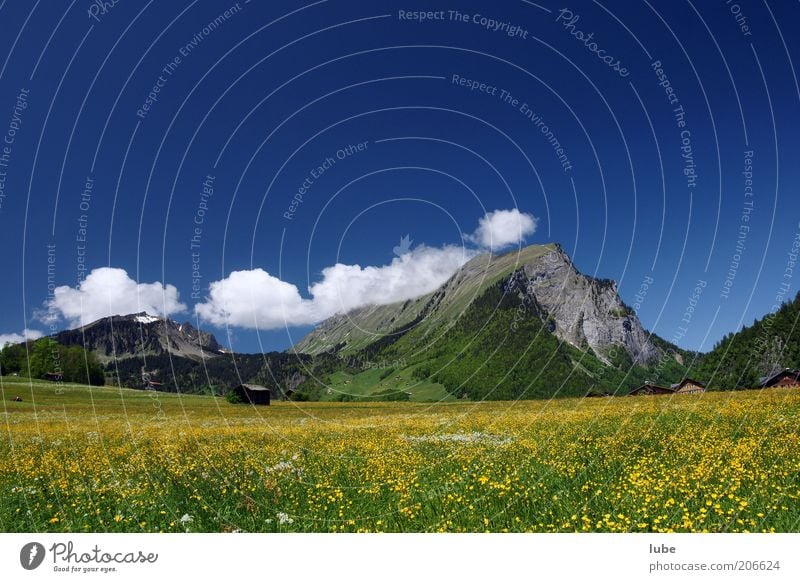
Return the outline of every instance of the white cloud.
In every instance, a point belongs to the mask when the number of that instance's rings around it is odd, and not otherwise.
[[[411,240],[407,235],[395,249],[396,257],[387,265],[377,267],[339,264],[323,269],[321,280],[308,288],[310,298],[303,298],[295,285],[282,281],[260,268],[233,272],[227,278],[211,283],[206,301],[195,306],[198,316],[213,325],[268,329],[315,324],[331,316],[369,305],[382,305],[419,297],[438,288],[479,251],[456,246],[437,248],[420,245],[410,251]],[[497,250],[521,242],[536,230],[537,220],[533,215],[513,209],[489,212],[480,219],[476,230],[463,238],[485,250]]]
[[[270,329],[318,323],[331,316],[369,305],[382,305],[419,297],[438,288],[479,251],[456,246],[428,247],[422,244],[410,250],[410,238],[388,265],[368,266],[337,264],[323,269],[321,279],[309,287],[309,298],[304,298],[296,286],[281,280],[260,268],[232,272],[227,278],[210,283],[207,300],[195,306],[195,311],[203,320],[218,326]],[[77,287],[59,286],[38,318],[46,322],[65,320],[70,326],[85,325],[103,317],[141,312],[166,316],[186,310],[174,285],[159,283],[137,283],[123,269],[95,268]],[[520,242],[536,230],[537,218],[513,209],[489,212],[479,220],[478,229],[463,238],[483,249],[497,250]],[[7,334],[0,337],[19,341],[23,339],[20,334]]]
[[[17,343],[21,343],[30,340],[35,340],[44,336],[43,332],[26,328],[20,333],[12,333],[0,334],[0,349],[8,343],[16,344]]]
[[[322,270],[322,280],[308,288],[312,298],[303,299],[296,286],[282,281],[261,269],[233,272],[225,279],[211,283],[207,301],[196,306],[196,312],[203,319],[217,326],[228,325],[251,328],[272,329],[288,326],[315,324],[335,314],[347,312],[357,307],[386,304],[413,298],[429,293],[439,287],[476,253],[461,247],[451,246],[433,248],[422,245],[395,258],[390,264],[378,267],[338,264]]]
[[[301,325],[314,323],[319,320],[312,315],[313,302],[302,298],[296,286],[282,281],[262,269],[258,268],[252,270],[234,271],[226,278],[209,284],[209,296],[206,302],[195,306],[196,313],[203,319],[218,326],[231,325],[236,327],[269,329],[283,327],[285,322],[289,325]]]
[[[168,315],[184,311],[187,307],[179,301],[179,294],[175,286],[158,282],[150,283],[138,283],[130,277],[124,269],[103,267],[92,270],[77,288],[62,286],[56,288],[52,298],[45,303],[46,313],[39,316],[44,322],[64,318],[70,326],[84,325],[111,315],[122,315],[145,311],[151,314]]]
[[[508,210],[497,210],[489,212],[480,219],[478,228],[470,235],[465,235],[465,239],[483,248],[495,251],[513,245],[521,244],[525,237],[534,233],[539,219],[530,214],[522,213],[517,208]]]

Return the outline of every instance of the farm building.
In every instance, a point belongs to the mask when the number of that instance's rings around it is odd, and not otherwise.
[[[650,382],[646,382],[632,391],[628,394],[632,396],[651,395],[674,394],[674,390],[669,387],[660,386]]]
[[[49,380],[47,381],[62,382],[63,380],[63,374],[59,372],[49,372],[45,374],[44,379]]]
[[[766,377],[761,378],[760,386],[763,388],[772,387],[780,387],[785,388],[796,387],[800,387],[800,370],[787,368],[785,369]]]
[[[702,383],[691,378],[684,378],[681,382],[671,385],[670,388],[677,394],[696,394],[705,392],[705,384]]]
[[[240,384],[232,389],[232,391],[239,395],[240,399],[244,402],[256,405],[269,405],[271,394],[269,389],[260,385],[250,384]]]

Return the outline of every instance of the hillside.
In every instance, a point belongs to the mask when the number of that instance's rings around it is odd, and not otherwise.
[[[800,292],[793,301],[783,304],[779,309],[737,332],[726,335],[711,351],[700,358],[692,374],[708,380],[708,389],[752,388],[758,386],[760,379],[784,368],[800,368],[800,304]]]
[[[128,315],[117,315],[100,319],[87,325],[75,329],[62,331],[55,335],[55,340],[64,345],[77,345],[95,353],[100,362],[107,363],[115,359],[137,356],[151,355],[155,356],[167,354],[199,361],[222,354],[224,350],[213,335],[197,330],[190,322],[181,323],[142,312]]]
[[[108,384],[141,388],[148,382],[159,390],[219,394],[242,382],[255,382],[272,388],[274,397],[310,400],[396,400],[441,401],[457,398],[482,399],[544,398],[625,392],[645,379],[673,382],[686,372],[682,363],[689,354],[646,332],[634,311],[621,301],[614,282],[582,274],[558,244],[535,245],[500,255],[483,254],[471,259],[435,292],[404,302],[363,308],[326,320],[286,353],[234,354],[224,349],[213,336],[190,325],[142,313],[104,318],[77,329],[60,332],[53,337],[63,345],[84,347],[103,365]]]
[[[551,331],[560,339],[580,349],[591,348],[597,356],[606,361],[614,354],[613,346],[623,349],[635,362],[650,363],[658,358],[659,350],[649,338],[635,314],[619,299],[614,281],[596,279],[579,273],[559,244],[535,245],[501,255],[482,254],[468,262],[437,291],[414,300],[382,306],[371,306],[328,319],[292,348],[297,352],[314,354],[330,351],[346,354],[354,353],[381,338],[412,328],[430,338],[436,328],[448,329],[473,302],[501,280],[509,281],[514,278],[512,293],[533,298],[546,311],[552,325]]]
[[[223,348],[212,334],[197,329],[189,322],[182,323],[144,313],[138,313],[104,318],[82,327],[57,333],[53,338],[62,345],[83,347],[103,365],[107,383],[135,388],[142,388],[146,381],[154,382],[158,390],[169,392],[222,394],[231,387],[244,382],[255,382],[272,388],[274,398],[280,398],[297,389],[308,377],[309,357],[291,355],[277,352],[262,354],[233,354]]]
[[[649,376],[671,381],[681,376],[684,368],[665,350],[682,351],[658,338],[650,338],[633,311],[621,301],[614,282],[582,275],[559,245],[553,244],[526,248],[499,256],[481,255],[470,261],[439,289],[416,300],[361,309],[324,322],[293,348],[299,352],[334,355],[350,369],[353,384],[368,374],[373,378],[374,393],[408,392],[413,396],[420,383],[440,387],[448,395],[477,399],[542,398],[598,392],[623,392]],[[348,387],[336,385],[335,376],[331,376],[333,387],[346,395]],[[373,374],[376,367],[387,371],[384,375]]]

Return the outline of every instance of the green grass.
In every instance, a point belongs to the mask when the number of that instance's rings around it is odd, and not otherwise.
[[[233,405],[219,398],[33,382],[4,378],[0,382],[0,531],[82,532],[287,531],[310,532],[369,531],[597,531],[606,532],[699,531],[799,531],[800,523],[800,390],[743,391],[692,396],[565,399],[551,401],[422,403],[418,402],[277,402],[270,406]],[[350,384],[367,391],[373,371],[362,378],[352,377]],[[403,382],[391,375],[384,381]]]
[[[409,400],[416,402],[448,402],[456,400],[454,396],[448,393],[442,385],[425,380],[417,380],[412,377],[414,366],[396,370],[386,378],[381,378],[386,370],[380,369],[371,369],[355,374],[340,371],[330,375],[329,390],[324,392],[321,401],[335,401],[342,395],[347,395],[363,398],[368,397],[382,391],[405,392],[409,394]]]

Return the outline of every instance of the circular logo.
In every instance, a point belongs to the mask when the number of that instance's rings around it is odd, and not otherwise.
[[[45,557],[45,549],[43,545],[37,542],[30,542],[23,546],[20,552],[20,562],[23,568],[27,570],[33,570],[40,566]]]

